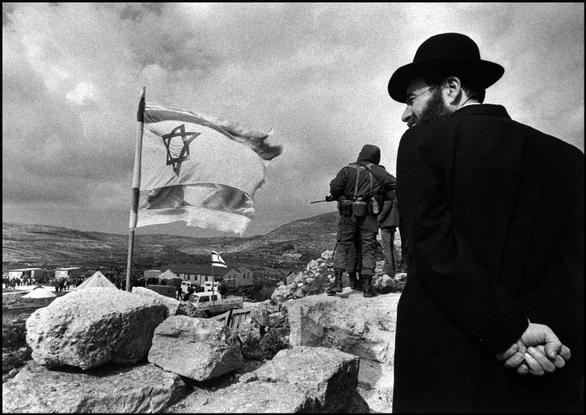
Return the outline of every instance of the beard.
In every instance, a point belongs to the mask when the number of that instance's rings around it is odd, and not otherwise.
[[[442,97],[440,86],[430,88],[431,96],[424,109],[419,117],[413,115],[413,121],[410,126],[411,127],[417,125],[431,122],[449,117],[451,113],[449,109],[445,104]]]

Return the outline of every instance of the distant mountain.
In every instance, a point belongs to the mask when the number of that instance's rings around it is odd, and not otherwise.
[[[41,225],[30,225],[7,223],[3,223],[2,236],[3,234],[2,251],[3,264],[42,266],[65,266],[69,265],[90,266],[105,264],[126,264],[128,245],[128,237],[122,235],[91,232],[82,232],[66,228]],[[185,261],[189,260],[190,256],[162,243],[142,243],[140,236],[136,238],[134,257],[136,262],[150,262],[154,260]]]
[[[337,225],[339,216],[337,212],[331,212],[304,219],[297,220],[282,226],[272,231],[261,237],[231,244],[226,248],[225,252],[238,252],[268,248],[276,249],[291,246],[298,252],[310,255],[320,254],[326,249],[334,250],[337,231]]]
[[[286,252],[296,252],[304,255],[299,261],[317,257],[326,249],[334,249],[338,216],[337,211],[305,219],[298,220],[282,226],[264,235],[246,238],[234,237],[195,238],[162,234],[158,235],[135,235],[134,263],[150,265],[165,264],[176,262],[199,262],[207,260],[211,249],[222,253],[223,258],[237,265],[292,268],[297,267],[301,264],[284,258],[282,254]],[[124,235],[98,232],[83,232],[66,228],[42,225],[3,223],[2,234],[2,258],[4,267],[27,266],[45,266],[49,267],[68,266],[127,265],[128,236]]]

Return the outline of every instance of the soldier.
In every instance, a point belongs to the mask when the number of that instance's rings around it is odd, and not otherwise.
[[[375,295],[372,285],[372,279],[375,269],[375,256],[377,244],[376,237],[378,230],[377,216],[384,201],[390,198],[393,185],[393,181],[390,175],[383,167],[379,166],[380,158],[380,150],[377,146],[365,144],[360,152],[357,161],[342,168],[330,183],[330,194],[339,204],[340,218],[338,226],[337,245],[337,250],[346,257],[354,245],[358,248],[362,259],[362,266],[359,276],[362,286],[364,297],[371,297]],[[344,269],[341,265],[349,261],[335,258],[334,270],[335,280],[325,293],[333,295],[342,291],[342,276]],[[349,267],[351,282],[356,273],[356,268]]]

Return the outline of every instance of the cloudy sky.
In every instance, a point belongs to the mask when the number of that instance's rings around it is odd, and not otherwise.
[[[255,194],[256,215],[244,236],[262,234],[291,221],[335,210],[334,204],[308,204],[327,195],[330,181],[344,164],[354,161],[363,143],[375,144],[382,149],[382,163],[394,175],[398,142],[406,127],[399,119],[404,108],[387,95],[387,81],[394,70],[411,61],[418,46],[427,38],[441,32],[464,32],[478,43],[482,57],[505,66],[505,76],[487,91],[486,102],[504,104],[512,118],[569,142],[584,151],[584,4],[480,3],[340,3],[188,4],[158,3],[78,4],[2,3],[3,82],[2,87],[2,197],[4,222],[49,224],[83,230],[127,234],[128,226],[138,97],[142,86],[147,87],[147,100],[238,122],[251,129],[275,130],[269,141],[284,146],[284,152],[267,166],[264,186]],[[165,233],[195,236],[218,235],[178,224],[140,228],[137,233]]]

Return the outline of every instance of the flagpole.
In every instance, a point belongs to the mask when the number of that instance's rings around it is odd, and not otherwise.
[[[212,260],[211,268],[212,270],[212,297],[211,295],[212,302],[212,306],[214,306],[214,294],[215,290],[214,288],[215,280],[213,270],[213,258]]]
[[[126,291],[132,292],[132,268],[133,260],[134,238],[138,215],[138,210],[141,168],[141,158],[144,118],[145,100],[145,95],[146,87],[142,87],[141,91],[137,114],[137,127],[135,148],[134,167],[131,194],[131,203],[129,227],[128,260],[127,262]]]

